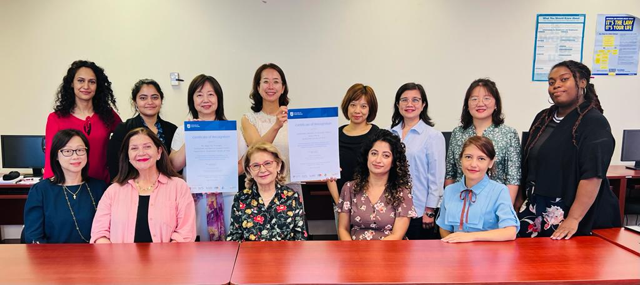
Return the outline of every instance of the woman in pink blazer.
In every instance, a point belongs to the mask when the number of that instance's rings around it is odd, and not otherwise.
[[[137,128],[129,132],[125,137],[119,154],[119,171],[112,185],[108,188],[100,202],[93,222],[90,243],[176,242],[190,242],[195,240],[195,209],[193,199],[187,184],[172,168],[166,151],[158,137],[147,128]]]

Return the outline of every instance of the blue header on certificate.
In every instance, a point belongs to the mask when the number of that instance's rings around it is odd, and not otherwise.
[[[185,131],[232,131],[237,129],[236,122],[237,121],[231,120],[227,121],[184,121],[184,127]]]
[[[327,107],[323,108],[313,108],[291,109],[288,110],[288,119],[302,119],[315,118],[334,117],[338,117],[338,107]]]

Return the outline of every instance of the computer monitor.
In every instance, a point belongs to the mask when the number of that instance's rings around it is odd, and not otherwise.
[[[33,172],[33,176],[37,177],[42,176],[42,170],[45,165],[45,155],[44,151],[45,147],[45,137],[38,135],[0,135],[1,142],[2,162],[3,168],[31,168]]]
[[[635,130],[624,130],[623,133],[622,149],[621,154],[621,161],[631,161],[635,162],[634,168],[629,166],[627,168],[636,170],[640,168],[640,128]]]
[[[450,140],[452,133],[451,131],[446,131],[448,132],[442,132],[443,135],[445,139],[445,143],[446,147],[445,149],[448,153],[448,149],[450,144]]]

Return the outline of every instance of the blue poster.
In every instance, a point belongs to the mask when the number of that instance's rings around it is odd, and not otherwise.
[[[637,75],[640,44],[640,37],[638,31],[640,23],[637,18],[631,15],[611,15],[599,14],[597,22],[594,52],[593,66],[592,67],[593,75],[607,75],[611,76],[622,75]]]

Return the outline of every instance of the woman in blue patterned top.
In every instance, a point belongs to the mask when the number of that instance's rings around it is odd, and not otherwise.
[[[452,243],[478,241],[496,241],[515,240],[520,224],[517,215],[512,205],[507,187],[488,178],[487,173],[492,171],[495,164],[496,152],[490,139],[479,136],[472,136],[464,144],[459,158],[463,173],[462,180],[450,185],[445,189],[444,198],[440,210],[440,214],[437,221],[443,241]]]
[[[512,203],[515,199],[521,177],[521,168],[520,143],[517,131],[513,128],[505,125],[502,110],[501,98],[495,83],[489,79],[477,79],[470,84],[465,96],[461,117],[461,125],[454,129],[451,136],[446,162],[446,177],[445,186],[449,185],[462,179],[463,173],[459,156],[462,150],[463,143],[472,136],[483,136],[492,140],[496,151],[496,156],[494,170],[489,177],[495,181],[507,185]]]

